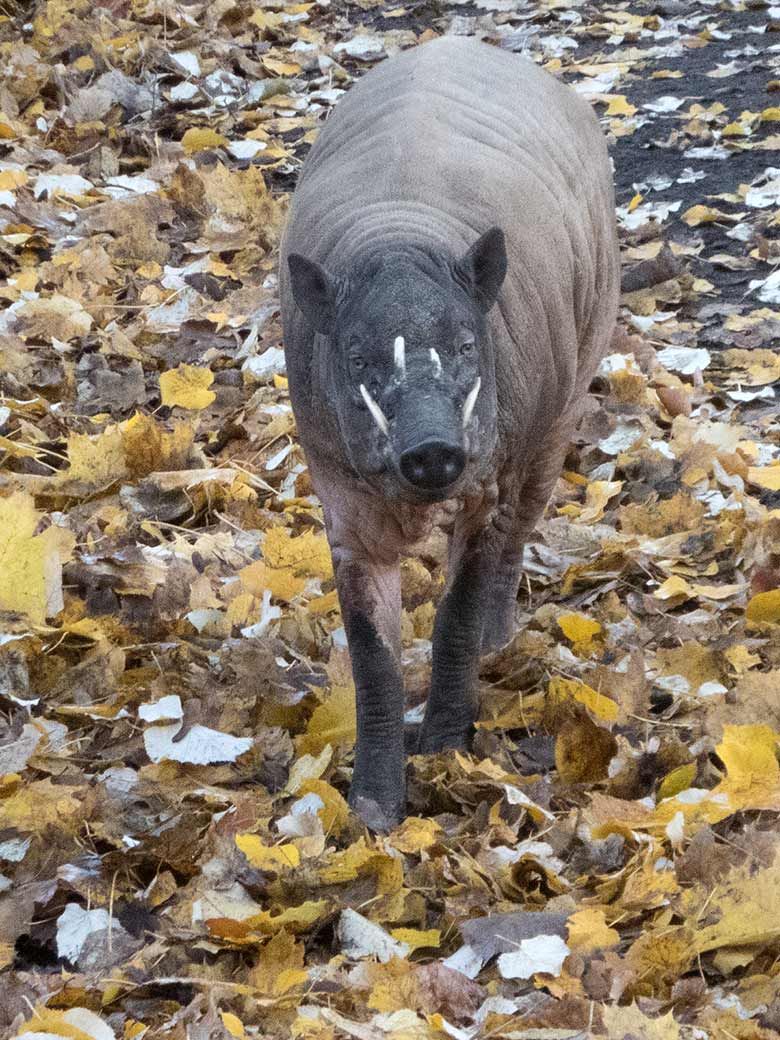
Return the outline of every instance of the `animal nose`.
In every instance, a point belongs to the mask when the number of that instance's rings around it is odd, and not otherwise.
[[[399,461],[402,474],[411,483],[420,488],[437,489],[446,487],[454,482],[462,473],[465,463],[465,452],[457,445],[434,439],[430,439],[403,452]]]

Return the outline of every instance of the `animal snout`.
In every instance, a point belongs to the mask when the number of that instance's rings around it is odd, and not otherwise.
[[[430,439],[402,452],[399,462],[402,475],[412,484],[422,489],[441,489],[455,482],[464,469],[466,458],[464,450],[458,445],[437,439]]]

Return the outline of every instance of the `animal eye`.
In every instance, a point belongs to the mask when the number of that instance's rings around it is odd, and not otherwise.
[[[356,354],[352,354],[350,357],[350,363],[355,370],[359,371],[365,368],[366,363],[362,355]]]
[[[463,356],[468,356],[472,354],[475,347],[475,343],[474,339],[466,339],[461,342],[459,349],[460,354]]]

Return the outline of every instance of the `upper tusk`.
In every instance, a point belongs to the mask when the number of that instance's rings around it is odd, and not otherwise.
[[[402,381],[406,375],[405,350],[405,342],[403,336],[397,336],[394,341],[394,362],[398,379]]]
[[[359,387],[361,394],[372,417],[381,431],[387,436],[389,436],[389,424],[384,414],[378,404],[369,394],[364,384],[361,383]]]
[[[475,384],[469,393],[464,403],[463,410],[462,424],[464,428],[468,425],[472,415],[481,385],[481,378],[477,377]]]
[[[438,353],[434,348],[430,348],[430,357],[434,367],[434,377],[438,379],[441,375],[442,369],[441,361]]]

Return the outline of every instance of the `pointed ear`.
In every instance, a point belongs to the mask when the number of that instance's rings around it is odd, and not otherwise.
[[[337,295],[337,283],[321,265],[298,254],[292,253],[287,259],[291,282],[291,290],[296,304],[312,327],[323,334],[331,334],[335,323]]]
[[[473,294],[480,309],[486,314],[495,302],[507,271],[507,259],[504,234],[500,227],[493,227],[483,234],[457,263],[456,268],[459,279],[463,281]]]

